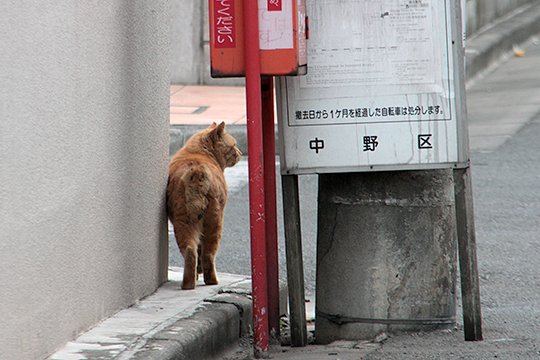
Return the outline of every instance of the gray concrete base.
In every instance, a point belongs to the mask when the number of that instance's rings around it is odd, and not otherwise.
[[[339,339],[372,339],[382,332],[421,331],[454,327],[456,320],[456,275],[457,271],[453,180],[451,170],[329,174],[319,175],[319,188],[315,338],[317,343],[326,344]]]

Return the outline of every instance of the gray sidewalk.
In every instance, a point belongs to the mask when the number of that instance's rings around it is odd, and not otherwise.
[[[221,287],[200,287],[195,291],[181,291],[180,286],[182,275],[182,268],[169,268],[169,281],[154,294],[131,307],[121,311],[84,334],[55,354],[49,359],[111,359],[152,358],[161,359],[174,358],[181,353],[183,359],[193,359],[200,355],[212,354],[222,350],[237,340],[241,326],[245,328],[250,315],[250,302],[241,290],[251,283],[245,276],[220,274]],[[217,338],[212,347],[207,346],[201,347],[199,337],[204,336]],[[219,293],[228,294],[226,303],[214,304],[225,296]]]
[[[526,56],[518,58],[510,56],[492,72],[480,74],[481,70],[496,63],[502,54],[508,54],[513,45],[525,42],[531,34],[540,33],[540,3],[498,24],[486,32],[468,41],[467,61],[470,81],[467,96],[469,113],[480,269],[486,341],[478,343],[464,343],[462,330],[397,336],[377,343],[363,342],[346,342],[325,346],[311,346],[303,348],[272,347],[271,356],[276,359],[493,359],[540,359],[540,299],[538,293],[540,286],[537,266],[539,253],[540,203],[538,187],[540,183],[540,121],[536,118],[540,110],[540,41],[533,39],[523,46]],[[179,271],[171,271],[171,279],[153,295],[107,320],[68,344],[49,359],[201,359],[208,358],[245,359],[250,357],[250,346],[237,347],[241,336],[248,334],[251,317],[250,281],[244,276],[221,274],[222,285],[215,287],[200,286],[194,291],[180,291]],[[175,125],[171,130],[171,152],[175,150],[198,126]],[[245,125],[236,125],[231,130],[241,143],[245,145]]]
[[[50,360],[70,359],[201,359],[215,356],[237,344],[240,337],[249,336],[252,313],[251,308],[251,281],[247,276],[219,273],[220,286],[205,286],[200,283],[195,291],[184,291],[180,289],[183,268],[170,267],[169,272],[169,281],[155,293],[129,308],[121,311],[82,335],[49,358]],[[286,289],[282,283],[281,309],[286,310]]]

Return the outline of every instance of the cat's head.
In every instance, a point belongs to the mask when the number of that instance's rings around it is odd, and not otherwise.
[[[215,122],[206,129],[207,137],[210,140],[213,154],[223,167],[233,167],[241,158],[242,152],[238,149],[236,139],[225,130],[225,122],[221,122],[218,126]]]

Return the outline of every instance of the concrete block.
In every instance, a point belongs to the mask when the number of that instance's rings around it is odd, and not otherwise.
[[[371,339],[381,332],[417,331],[451,327],[455,324],[456,308],[456,235],[452,171],[442,170],[427,171],[330,174],[319,175],[319,198],[317,266],[316,323],[316,342],[324,344],[339,339]]]

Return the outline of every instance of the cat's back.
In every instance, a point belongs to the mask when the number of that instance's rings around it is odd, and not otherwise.
[[[198,153],[194,153],[183,151],[185,149],[182,149],[176,153],[171,160],[169,166],[169,177],[182,176],[185,172],[190,170],[193,166],[201,166],[207,170],[210,173],[218,177],[223,177],[223,172],[215,160],[204,154]]]
[[[190,177],[189,175],[195,172],[204,173],[204,177],[211,194],[209,195],[218,196],[222,196],[226,197],[227,193],[227,189],[223,171],[215,160],[205,154],[188,152],[181,150],[172,158],[169,167],[169,176],[168,193],[179,192],[183,193],[185,187],[189,181]]]

